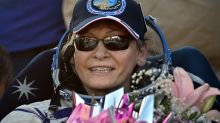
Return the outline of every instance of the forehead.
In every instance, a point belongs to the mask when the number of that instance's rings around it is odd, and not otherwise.
[[[124,26],[123,26],[117,22],[112,20],[106,19],[102,19],[104,20],[99,20],[90,24],[79,32],[81,34],[91,31],[97,31],[101,29],[99,28],[106,28],[113,31],[119,32],[123,32],[124,34],[131,35]]]

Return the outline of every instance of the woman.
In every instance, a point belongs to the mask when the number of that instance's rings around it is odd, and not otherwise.
[[[105,95],[121,87],[125,87],[126,92],[130,90],[130,84],[129,80],[133,72],[138,66],[142,66],[145,64],[145,60],[147,56],[147,46],[144,37],[144,35],[147,31],[143,15],[139,4],[132,0],[112,0],[108,1],[90,0],[79,0],[75,6],[70,26],[70,30],[68,34],[68,41],[62,42],[62,46],[59,47],[59,60],[64,62],[64,65],[71,66],[73,70],[80,80],[79,83],[73,80],[66,82],[68,72],[65,74],[65,70],[61,70],[59,76],[60,80],[55,80],[61,83],[55,87],[58,91],[67,89],[71,91],[75,91],[79,93],[90,95],[101,96]],[[58,102],[53,99],[58,99],[56,93],[51,102],[48,100],[42,102],[38,102],[28,105],[24,105],[7,115],[2,121],[2,123],[7,122],[37,122],[44,121],[59,122],[67,120],[68,116],[58,118],[51,117],[49,116],[54,113],[50,110],[60,110],[68,107],[72,107],[72,100],[65,100],[62,97],[58,103],[58,107],[54,108],[54,104]],[[63,57],[66,53],[69,45],[72,51],[68,57],[63,59]],[[38,111],[42,112],[48,115],[41,116]],[[68,61],[67,63],[63,61]]]

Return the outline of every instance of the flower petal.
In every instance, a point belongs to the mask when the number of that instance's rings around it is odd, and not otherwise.
[[[196,89],[193,93],[188,96],[185,102],[186,106],[185,108],[187,109],[187,108],[197,105],[202,105],[199,103],[202,103],[200,100],[203,95],[208,91],[209,87],[209,85],[207,84],[205,84]]]
[[[205,117],[210,120],[213,121],[220,122],[220,112],[216,110],[211,110],[205,114]]]
[[[172,88],[171,93],[172,96],[178,98],[179,96],[179,94],[178,89],[176,84],[172,82],[171,85]]]
[[[207,98],[211,96],[220,95],[220,90],[216,88],[212,87],[209,87],[208,91],[203,95],[200,101],[202,102]]]
[[[220,95],[220,90],[216,88],[210,87],[209,88],[203,95],[202,94],[199,100],[198,101],[197,106],[201,108],[204,108],[202,107],[206,104],[203,104],[207,102],[206,100],[212,96]]]
[[[174,70],[173,75],[174,73],[175,84],[177,88],[178,92],[179,98],[182,98],[183,99],[190,95],[194,92],[194,86],[192,81],[188,74],[183,68],[177,67]]]

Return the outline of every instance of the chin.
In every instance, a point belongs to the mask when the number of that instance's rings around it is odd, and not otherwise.
[[[112,88],[115,88],[109,85],[101,84],[97,84],[93,86],[89,86],[92,88],[98,90],[104,90]]]
[[[103,88],[105,87],[101,88],[96,88],[98,87],[94,88],[90,88],[91,90],[89,93],[90,95],[93,94],[96,96],[103,96],[117,89],[116,87],[107,87]]]

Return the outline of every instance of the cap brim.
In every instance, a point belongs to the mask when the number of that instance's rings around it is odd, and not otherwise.
[[[88,18],[81,22],[71,30],[73,30],[73,33],[77,33],[88,26],[89,25],[97,21],[108,19],[106,20],[112,20],[119,23],[121,25],[136,39],[138,40],[139,39],[139,35],[128,25],[123,21],[118,18],[117,18],[113,16],[95,16]]]

